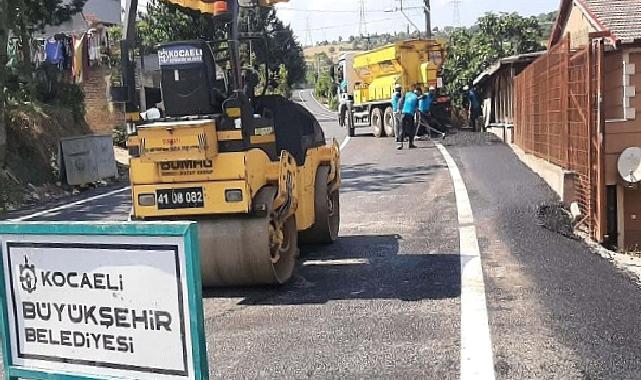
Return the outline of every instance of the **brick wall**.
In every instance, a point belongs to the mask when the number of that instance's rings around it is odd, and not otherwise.
[[[124,115],[120,106],[112,103],[108,101],[110,71],[108,68],[96,67],[88,70],[83,86],[85,97],[86,112],[85,118],[91,130],[96,133],[111,133],[114,127],[124,122]]]

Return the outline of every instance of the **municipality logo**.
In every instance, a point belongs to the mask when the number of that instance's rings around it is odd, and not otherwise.
[[[23,290],[29,293],[36,291],[37,279],[36,274],[35,265],[29,262],[27,256],[24,256],[24,264],[19,264],[19,279]]]

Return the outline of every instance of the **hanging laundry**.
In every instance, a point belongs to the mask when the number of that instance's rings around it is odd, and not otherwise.
[[[48,40],[45,49],[46,53],[46,62],[52,64],[57,65],[61,64],[64,58],[63,54],[62,42],[54,40]]]
[[[80,37],[73,36],[73,60],[72,75],[74,76],[76,84],[82,83],[84,78],[84,55],[85,36],[84,34]]]

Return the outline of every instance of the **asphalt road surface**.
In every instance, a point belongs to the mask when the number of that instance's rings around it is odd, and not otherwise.
[[[294,280],[281,288],[205,290],[204,308],[211,377],[219,379],[343,378],[442,379],[641,379],[641,293],[638,285],[589,250],[584,243],[565,234],[556,211],[558,199],[542,180],[523,165],[507,146],[485,135],[460,132],[444,140],[441,146],[429,141],[418,141],[419,149],[398,151],[390,138],[375,139],[367,129],[359,129],[355,138],[347,139],[335,116],[312,98],[310,90],[296,91],[293,97],[317,116],[329,140],[336,138],[342,146],[341,236],[337,243],[327,247],[303,247]],[[33,220],[125,220],[130,207],[128,190],[113,187],[5,216]]]

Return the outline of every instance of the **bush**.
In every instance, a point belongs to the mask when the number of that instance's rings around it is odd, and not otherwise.
[[[60,106],[71,109],[75,121],[78,122],[84,120],[85,112],[85,96],[80,86],[73,84],[64,84],[59,87],[57,97],[55,102]]]
[[[114,145],[115,145],[122,148],[126,148],[127,144],[127,140],[128,138],[126,125],[122,124],[123,125],[116,126],[113,130],[113,137]]]

